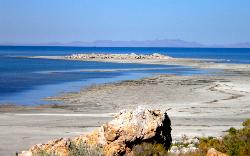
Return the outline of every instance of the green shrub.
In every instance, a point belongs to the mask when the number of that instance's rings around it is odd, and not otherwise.
[[[205,138],[201,138],[200,141],[199,148],[203,156],[205,154],[209,148],[213,148],[212,147],[221,152],[226,153],[230,156],[249,156],[250,154],[250,119],[249,119],[242,123],[243,127],[243,128],[238,130],[234,128],[230,128],[228,131],[228,134],[226,135],[221,139],[219,139],[211,137]]]

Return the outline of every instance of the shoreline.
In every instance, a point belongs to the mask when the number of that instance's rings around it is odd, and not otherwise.
[[[80,58],[82,59],[69,58],[70,54],[69,56],[65,55],[67,56],[34,56],[20,57],[22,58],[49,59],[62,60],[77,61],[81,61],[92,62],[90,61],[99,62],[120,63],[124,63],[145,64],[166,65],[173,65],[190,67],[198,69],[217,69],[232,72],[238,72],[236,71],[245,72],[250,72],[250,64],[231,63],[227,63],[215,62],[217,61],[213,59],[209,59],[179,58],[174,58],[170,57],[161,59],[156,58],[150,59],[124,59],[110,58],[106,59],[100,58]]]
[[[54,138],[63,137],[73,137],[87,132],[112,119],[112,113],[116,113],[123,109],[133,109],[139,106],[144,106],[163,110],[167,110],[172,122],[173,134],[173,139],[180,137],[185,134],[188,136],[218,136],[223,134],[230,127],[241,128],[241,122],[250,117],[250,110],[249,106],[250,98],[250,82],[249,78],[250,74],[249,64],[244,65],[238,64],[227,65],[218,63],[211,63],[189,60],[187,62],[179,59],[171,62],[184,65],[196,66],[200,66],[201,69],[206,68],[213,69],[217,67],[224,70],[216,75],[201,75],[181,76],[164,74],[133,80],[127,80],[120,82],[110,83],[90,86],[78,92],[65,94],[54,97],[47,98],[47,100],[54,101],[62,101],[64,104],[44,105],[32,107],[14,106],[10,105],[0,106],[0,114],[2,133],[0,136],[0,140],[7,140],[5,149],[0,149],[0,154],[18,151],[26,149],[32,145],[41,142],[45,142]],[[163,61],[164,64],[172,65],[170,60],[170,62]],[[144,63],[152,63],[147,61],[138,61]],[[163,63],[158,60],[153,63]],[[14,146],[13,142],[17,143]]]

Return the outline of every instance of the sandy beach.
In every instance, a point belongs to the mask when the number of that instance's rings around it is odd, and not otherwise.
[[[49,97],[45,100],[59,102],[63,104],[48,105],[31,107],[25,106],[4,105],[0,106],[0,124],[1,128],[0,139],[1,144],[0,149],[0,155],[9,155],[21,150],[27,149],[32,145],[38,143],[45,142],[50,139],[62,137],[71,137],[86,133],[106,122],[112,119],[113,114],[123,109],[133,109],[139,106],[155,108],[163,110],[167,110],[172,122],[173,134],[173,139],[183,135],[192,136],[221,136],[229,127],[241,128],[241,122],[250,117],[250,64],[230,64],[216,63],[212,61],[185,59],[171,59],[148,59],[138,60],[130,59],[126,60],[114,59],[100,59],[82,60],[85,61],[98,61],[124,63],[163,64],[188,66],[203,69],[220,69],[219,73],[207,75],[179,76],[175,75],[155,75],[151,77],[135,80],[125,81],[88,87],[78,92],[59,95],[56,97]],[[40,56],[31,58],[52,59],[68,59],[62,56]]]

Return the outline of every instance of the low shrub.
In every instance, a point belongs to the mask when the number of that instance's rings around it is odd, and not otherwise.
[[[103,153],[101,148],[88,146],[88,145],[82,142],[81,142],[77,145],[73,142],[72,141],[69,148],[69,152],[68,156],[100,156],[104,155],[101,153]],[[40,151],[37,153],[33,154],[33,156],[59,156],[56,154],[51,152],[49,153],[46,151]]]
[[[69,150],[69,156],[102,156],[103,154],[102,149],[98,147],[94,147],[90,146],[83,142],[80,142],[77,146],[75,143],[71,143]]]
[[[133,155],[136,156],[166,156],[168,154],[168,150],[161,144],[154,143],[150,143],[144,142],[144,143],[137,145],[135,145],[132,149]]]
[[[225,136],[220,139],[211,137],[206,138],[202,138],[200,139],[199,150],[201,151],[202,155],[206,155],[205,154],[209,148],[213,148],[212,147],[221,152],[226,153],[230,156],[249,156],[250,154],[250,119],[249,119],[242,123],[243,127],[243,128],[238,130],[234,128],[230,128]]]
[[[31,156],[58,156],[56,154],[52,152],[48,153],[48,152],[41,150],[43,151],[39,151],[38,153],[33,153],[33,155]]]

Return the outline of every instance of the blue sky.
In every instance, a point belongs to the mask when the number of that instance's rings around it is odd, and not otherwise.
[[[223,44],[243,42],[250,42],[250,0],[0,0],[0,42],[32,43],[47,42],[60,42],[83,41],[106,40],[144,40],[167,39],[180,39],[188,41],[195,41],[207,44]]]

